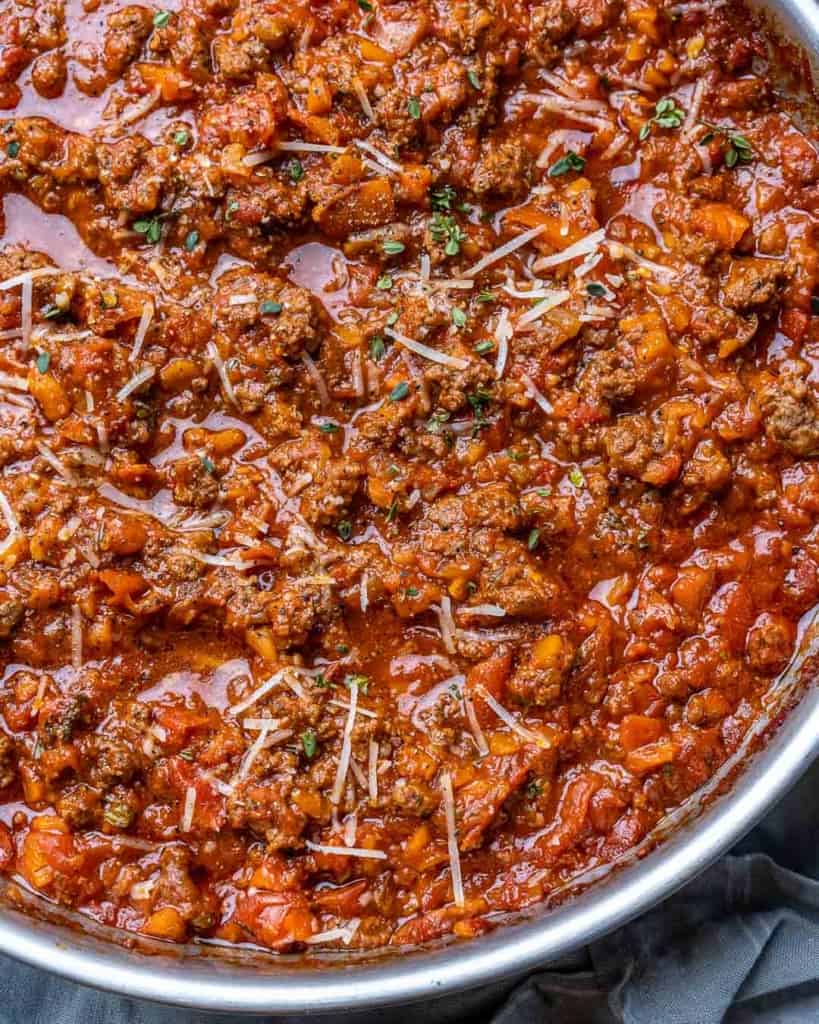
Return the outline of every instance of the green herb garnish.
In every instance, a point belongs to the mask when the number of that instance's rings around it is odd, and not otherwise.
[[[565,155],[552,164],[548,171],[548,177],[558,177],[563,175],[572,171],[582,172],[585,167],[586,161],[573,150],[569,150]]]

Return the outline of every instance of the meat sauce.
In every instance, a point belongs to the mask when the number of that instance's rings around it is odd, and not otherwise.
[[[0,270],[0,870],[13,882],[110,926],[173,941],[212,939],[288,951],[314,946],[367,949],[484,932],[497,914],[556,897],[577,874],[619,860],[735,753],[795,648],[799,620],[819,602],[819,319],[816,315],[818,171],[813,101],[784,88],[765,35],[736,4],[634,0],[183,0],[167,8],[91,0],[11,0],[0,13],[0,186],[4,215]]]

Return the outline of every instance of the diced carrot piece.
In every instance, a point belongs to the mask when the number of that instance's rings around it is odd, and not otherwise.
[[[393,65],[395,61],[395,55],[368,39],[361,39],[358,43],[362,60]]]
[[[628,753],[625,760],[625,766],[631,773],[642,774],[673,761],[675,756],[675,744],[669,739],[664,739],[638,748]]]
[[[664,731],[664,724],[662,720],[640,715],[625,715],[620,725],[620,742],[625,751],[629,752],[658,740]]]
[[[326,80],[323,76],[315,76],[310,81],[307,94],[307,104],[308,112],[312,115],[324,115],[329,113],[332,108],[333,97]]]
[[[183,941],[186,935],[187,930],[185,922],[178,910],[172,907],[164,907],[151,914],[142,928],[142,932],[156,938],[177,942]]]
[[[32,369],[28,377],[29,390],[39,405],[45,417],[52,422],[62,418],[68,414],[71,408],[71,404],[63,387],[57,379],[50,373],[40,373],[36,369]]]
[[[693,230],[718,244],[721,249],[728,251],[733,250],[750,226],[750,220],[727,203],[705,203],[693,212],[691,219],[691,226]]]

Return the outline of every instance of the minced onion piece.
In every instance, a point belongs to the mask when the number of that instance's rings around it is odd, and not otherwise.
[[[185,797],[183,809],[179,827],[181,832],[189,832],[192,826],[197,796],[196,789],[192,786],[187,786],[185,793]]]
[[[356,139],[352,141],[356,147],[372,156],[375,161],[385,169],[391,171],[392,173],[399,174],[403,172],[403,166],[399,163],[393,160],[372,144],[365,140]]]
[[[328,407],[330,398],[326,383],[316,364],[307,352],[303,352],[301,358],[304,366],[316,387],[322,407]]]
[[[354,684],[350,689],[350,706],[343,733],[342,746],[335,780],[330,799],[333,804],[337,805],[340,801],[344,784],[346,779],[351,753],[351,739],[355,721],[358,696],[358,687]]]
[[[221,382],[225,395],[234,406],[238,406],[238,402],[232,385],[229,379],[225,365],[219,352],[215,344],[211,340],[206,347],[207,353],[214,365]]]
[[[407,349],[422,357],[439,364],[461,370],[466,369],[469,364],[468,360],[442,353],[426,345],[406,336],[387,326],[383,332],[389,337],[398,342]]]
[[[537,387],[534,383],[529,375],[524,373],[521,378],[529,395],[536,403],[540,407],[542,411],[548,415],[553,412],[553,406]]]
[[[482,698],[501,720],[514,732],[527,741],[535,744],[545,749],[550,749],[552,745],[546,738],[534,732],[523,725],[504,707],[503,707],[481,683],[476,688]]]
[[[520,328],[534,322],[551,310],[571,299],[571,293],[564,289],[551,292],[548,297],[538,302],[536,306],[524,313],[516,322],[516,328]]]
[[[451,777],[449,772],[441,772],[440,783],[443,797],[447,834],[447,844],[449,856],[454,903],[459,907],[463,907],[465,902],[459,851],[458,847],[454,800]]]
[[[583,237],[565,249],[545,257],[539,257],[534,266],[535,271],[549,268],[593,252],[604,242],[606,230],[602,228]]]
[[[543,224],[531,228],[493,250],[464,272],[464,278],[472,278],[492,264],[512,253],[543,233],[547,225]]]
[[[116,402],[123,402],[131,393],[135,391],[154,376],[155,370],[154,366],[148,366],[131,377],[119,390],[115,396]]]
[[[378,784],[377,773],[379,750],[379,742],[370,738],[368,746],[368,760],[367,785],[370,801],[375,802],[378,797]]]
[[[232,307],[236,306],[253,304],[257,302],[257,296],[253,293],[236,293],[238,294],[231,295],[228,300],[228,305]]]
[[[152,303],[146,302],[143,306],[142,313],[136,331],[132,348],[129,357],[129,361],[135,361],[138,357],[142,349],[146,335],[154,315],[154,308]]]
[[[381,860],[386,859],[386,853],[380,850],[351,847],[346,847],[315,843],[307,839],[305,845],[311,851],[328,855],[349,856],[358,857],[366,859],[376,859]]]

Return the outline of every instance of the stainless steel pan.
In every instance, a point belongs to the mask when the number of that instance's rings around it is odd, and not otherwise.
[[[772,689],[768,718],[757,724],[741,750],[708,786],[668,818],[644,844],[613,870],[578,877],[560,896],[576,895],[555,908],[545,907],[504,923],[486,937],[378,957],[356,955],[285,957],[228,951],[200,945],[180,949],[140,942],[130,950],[107,940],[105,931],[75,919],[73,927],[42,904],[34,905],[46,917],[37,919],[0,903],[0,951],[67,978],[129,996],[216,1011],[296,1015],[342,1011],[348,1021],[382,1006],[424,1001],[430,1018],[430,1001],[502,982],[579,948],[667,897],[729,848],[785,793],[819,752],[819,694],[813,684],[819,676],[819,615],[805,627],[800,653]],[[752,6],[769,18],[779,35],[801,47],[815,71],[819,69],[819,5],[812,0],[752,0]]]

